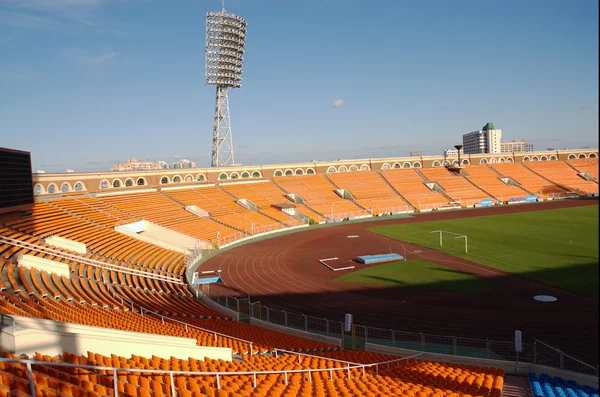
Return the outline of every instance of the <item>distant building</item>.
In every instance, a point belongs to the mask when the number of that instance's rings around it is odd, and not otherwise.
[[[168,163],[162,160],[156,163],[160,165],[162,169],[178,169],[195,168],[197,167],[197,163],[189,160],[187,159],[182,159],[180,160],[172,163]]]
[[[526,147],[526,152],[532,152],[534,151],[534,147],[533,144],[527,144]]]
[[[422,156],[422,152],[420,151],[411,151],[410,153],[410,157],[420,157]]]
[[[65,172],[68,173],[72,173],[75,171],[72,169],[65,169]]]
[[[512,141],[502,141],[501,144],[501,153],[515,153],[526,152],[527,150],[527,145],[525,140],[514,140]]]
[[[444,150],[444,156],[449,157],[457,157],[458,155],[458,150],[456,149],[448,149]],[[464,149],[461,149],[460,152],[461,155],[464,154]]]
[[[150,170],[158,170],[162,168],[159,165],[153,162],[142,162],[138,160],[140,159],[134,158],[130,158],[127,162],[119,163],[114,166],[110,171],[127,171]]]
[[[465,154],[480,154],[487,153],[496,154],[501,152],[500,144],[502,136],[502,129],[495,129],[493,123],[489,122],[481,130],[468,133],[463,135],[463,150]]]

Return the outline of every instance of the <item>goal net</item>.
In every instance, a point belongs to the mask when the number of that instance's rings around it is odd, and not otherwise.
[[[433,233],[439,234],[439,245],[443,247],[447,250],[449,250],[468,253],[468,236],[463,234],[456,233],[442,230],[430,231],[433,235]]]

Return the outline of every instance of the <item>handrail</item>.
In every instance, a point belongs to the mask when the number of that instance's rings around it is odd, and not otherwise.
[[[277,351],[282,352],[294,355],[311,357],[312,358],[317,358],[324,359],[330,361],[339,362],[347,364],[349,368],[351,364],[352,365],[363,365],[363,364],[350,361],[342,360],[321,356],[314,355],[298,352],[291,351],[275,348],[275,354],[277,358]],[[410,356],[379,362],[368,364],[378,367],[378,365],[389,364],[395,362],[409,359],[414,358],[427,354],[426,352],[422,352]]]
[[[560,354],[567,357],[571,360],[575,361],[579,363],[596,371],[598,371],[598,367],[595,367],[582,361],[571,356],[558,349],[547,344],[540,340],[533,337],[534,343],[539,343],[545,346],[550,349],[551,349]]]
[[[331,361],[344,363],[349,365],[352,364],[360,365],[360,363],[353,362],[349,361],[336,359],[320,356],[303,353],[299,352],[291,351],[283,349],[276,348],[274,352],[277,359],[278,355],[278,352],[281,352],[300,356],[300,355],[309,357],[314,358],[323,358],[328,360]]]
[[[181,285],[185,285],[178,278],[154,273],[141,270],[125,268],[121,266],[86,258],[81,256],[72,254],[67,252],[63,252],[50,248],[27,242],[4,236],[0,236],[0,242],[37,252],[56,256],[64,259],[76,261],[87,265],[104,269],[112,270],[126,274],[134,275],[172,283]]]
[[[130,372],[156,374],[163,374],[168,373],[170,378],[171,395],[177,397],[173,375],[185,375],[216,376],[217,389],[220,389],[220,376],[228,376],[253,375],[253,387],[257,387],[257,375],[276,374],[285,374],[285,385],[288,386],[288,374],[303,373],[309,373],[309,382],[312,382],[312,373],[317,372],[329,372],[330,376],[330,380],[333,380],[333,371],[347,371],[347,376],[350,380],[350,369],[362,369],[362,376],[366,376],[365,372],[365,368],[375,367],[378,375],[378,365],[382,363],[360,364],[346,367],[291,370],[221,372],[205,372],[162,370],[152,370],[137,368],[122,368],[102,366],[85,365],[23,359],[4,358],[0,358],[0,362],[11,363],[19,363],[26,364],[29,378],[30,394],[32,397],[36,396],[32,365],[41,365],[61,367],[80,368],[113,372],[113,388],[114,396],[118,397],[118,372]],[[399,360],[412,358],[417,356],[410,356]]]
[[[151,314],[161,317],[163,324],[165,318],[171,321],[181,324],[185,325],[187,333],[187,327],[198,329],[215,335],[215,342],[217,339],[217,335],[227,338],[236,340],[250,345],[250,355],[254,354],[253,353],[253,342],[251,341],[224,334],[211,330],[200,327],[180,321],[153,311],[142,306],[141,305],[130,300],[126,297],[124,297],[116,292],[111,284],[107,283],[109,287],[108,289],[114,294],[115,298],[119,298],[128,302],[132,305],[132,309],[136,304],[140,309],[142,316],[144,313]]]

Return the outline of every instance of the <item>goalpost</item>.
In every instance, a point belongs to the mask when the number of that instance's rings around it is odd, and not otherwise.
[[[468,239],[467,235],[455,233],[447,231],[441,230],[437,230],[435,231],[431,231],[431,233],[439,233],[440,245],[441,246],[443,246],[443,235],[444,233],[455,236],[454,239],[459,239],[464,238],[465,246],[465,253],[468,253]]]

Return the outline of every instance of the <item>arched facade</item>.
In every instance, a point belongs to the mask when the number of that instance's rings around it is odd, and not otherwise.
[[[574,160],[578,157],[574,154],[569,154],[568,159],[570,160]]]
[[[249,178],[250,176],[250,175],[247,171],[243,171],[241,175],[242,178],[245,179]]]
[[[203,174],[198,174],[196,177],[196,181],[201,182],[205,181],[206,179],[205,175]]]
[[[147,182],[145,178],[141,177],[139,177],[136,182],[136,185],[139,186],[146,186],[147,184]]]
[[[283,176],[283,172],[282,171],[278,169],[278,170],[275,171],[274,176],[277,177]]]
[[[108,180],[104,179],[100,182],[99,187],[99,189],[106,189],[110,187],[110,184]]]
[[[488,163],[487,159],[483,158],[481,160],[480,158],[479,164],[486,164]]]
[[[437,167],[441,166],[441,163],[440,162],[436,160],[437,161],[435,161],[432,163],[432,167]]]
[[[342,165],[342,167],[341,165],[338,169],[339,172],[347,172],[348,168],[347,170],[347,167]]]
[[[49,194],[54,194],[58,192],[59,191],[57,185],[54,183],[50,183],[47,190]]]
[[[294,175],[294,172],[290,169],[286,169],[285,173],[283,174],[286,176],[290,176]]]
[[[34,195],[37,195],[44,194],[46,191],[43,185],[38,183],[34,185]]]
[[[233,172],[231,173],[230,174],[230,179],[237,179],[239,178],[239,174],[237,172]]]
[[[189,174],[188,174],[184,177],[184,181],[187,182],[193,182],[194,180],[193,176]]]
[[[556,161],[557,159],[558,158],[554,155],[551,155],[550,158],[551,161]]]
[[[362,171],[366,171],[370,170],[370,168],[367,164],[363,164],[360,166],[360,170]]]
[[[295,171],[295,174],[298,175],[303,175],[304,173],[304,172],[301,168],[297,168]]]
[[[352,172],[358,171],[358,167],[355,165],[351,165],[349,169]]]
[[[180,175],[176,175],[177,176],[174,176],[172,181],[174,182],[172,183],[181,183],[182,181],[182,179]]]
[[[588,157],[591,158],[597,158],[596,154],[594,153],[590,153]]]
[[[258,171],[253,171],[252,174],[252,178],[261,178],[261,173]]]
[[[417,161],[413,163],[413,167],[416,168],[421,168],[421,163]]]
[[[336,168],[332,166],[331,166],[327,169],[327,173],[334,173],[336,172]]]
[[[119,179],[114,179],[112,183],[112,187],[115,188],[119,188],[123,185],[121,180]]]
[[[402,168],[411,168],[411,167],[410,163],[406,162],[405,161],[402,165]]]
[[[63,184],[61,186],[61,192],[63,193],[67,193],[72,191],[72,189],[71,185],[67,182],[63,182]]]
[[[389,163],[384,163],[381,168],[383,170],[387,170],[391,168]]]
[[[581,152],[578,156],[579,159],[583,159],[587,158],[586,154],[582,153]]]
[[[125,181],[125,185],[126,187],[130,187],[134,186],[134,182],[132,178],[127,178]]]
[[[306,174],[310,175],[315,174],[315,173],[314,169],[310,168],[309,167],[306,171]]]
[[[221,180],[227,180],[228,178],[227,174],[225,173],[220,173],[218,179]]]
[[[77,181],[74,186],[74,191],[79,192],[87,190],[85,186],[82,182],[78,181]]]

